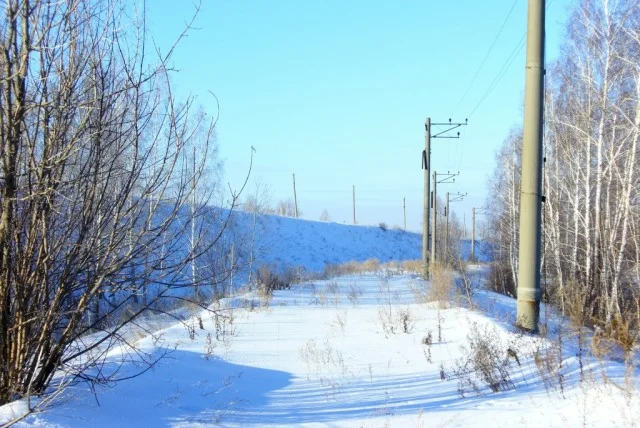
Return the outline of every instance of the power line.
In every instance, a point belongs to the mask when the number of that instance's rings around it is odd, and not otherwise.
[[[488,96],[495,88],[506,72],[510,67],[515,60],[522,49],[524,45],[526,34],[524,34],[518,43],[505,62],[502,67],[481,98],[467,117],[471,117],[473,114],[485,100]]]
[[[518,1],[519,0],[514,0],[514,1],[500,28],[493,41],[480,64],[475,73],[472,79],[461,98],[455,107],[451,114],[452,117],[459,107],[466,97],[469,91],[475,82],[483,66],[488,58],[501,34],[513,11]]]
[[[526,37],[526,31],[520,40],[505,62],[500,70],[479,101],[467,117],[471,117],[473,114],[485,100],[495,88],[506,72],[510,67],[513,63],[524,46]],[[546,3],[545,10],[548,10],[555,0],[551,0]]]

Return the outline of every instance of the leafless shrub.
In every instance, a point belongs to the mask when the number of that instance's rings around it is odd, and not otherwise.
[[[407,272],[411,272],[417,274],[422,274],[424,268],[422,260],[406,260],[402,262],[402,269]]]
[[[496,330],[488,327],[481,329],[475,322],[471,327],[470,332],[467,337],[467,346],[461,346],[463,356],[456,360],[454,374],[458,380],[458,390],[461,397],[470,390],[479,394],[482,390],[478,381],[487,386],[494,392],[510,389],[514,387],[511,377],[512,361],[520,365],[518,350],[514,347],[505,344]]]
[[[431,330],[429,330],[427,334],[422,340],[422,344],[429,346],[431,346],[433,343],[433,336]]]
[[[415,321],[413,315],[408,307],[403,308],[401,307],[394,310],[391,305],[386,305],[378,308],[378,320],[384,333],[387,338],[394,334],[403,333],[408,334],[412,332],[415,325]]]
[[[564,375],[562,371],[562,335],[559,335],[558,341],[541,340],[533,353],[533,359],[539,376],[547,390],[558,387],[563,394],[564,392]]]
[[[338,294],[339,288],[338,282],[336,281],[329,281],[326,285],[325,289],[328,294],[334,295]]]
[[[311,374],[329,379],[322,373],[326,373],[331,377],[344,377],[349,373],[342,352],[334,348],[329,340],[325,339],[322,346],[318,345],[315,340],[312,339],[306,342],[304,346],[298,349],[298,356],[307,366],[308,374],[308,378],[311,378]]]
[[[334,327],[344,336],[346,330],[347,320],[347,312],[346,310],[337,313],[336,316],[331,325]]]
[[[349,289],[348,298],[354,307],[358,304],[360,296],[364,293],[363,292],[361,288],[355,284],[351,284]]]
[[[432,331],[428,331],[427,335],[422,339],[422,344],[427,346],[427,349],[423,351],[425,357],[429,363],[433,363],[432,358],[431,347],[433,343]]]
[[[431,302],[429,293],[429,289],[421,283],[418,285],[413,282],[409,282],[409,287],[414,297],[415,302],[419,304],[427,304]]]
[[[377,258],[372,258],[367,260],[362,263],[362,268],[361,268],[364,273],[375,273],[379,271],[381,266],[380,267],[380,262]]]
[[[395,261],[390,261],[382,264],[377,258],[372,258],[361,262],[355,261],[351,261],[341,264],[329,264],[325,265],[323,272],[320,277],[324,279],[335,278],[333,277],[344,275],[367,274],[382,274],[383,276],[390,277],[395,274],[400,273],[403,265]]]
[[[266,293],[270,294],[276,291],[290,288],[294,274],[290,271],[286,271],[282,273],[272,270],[268,265],[263,265],[258,270],[255,276],[258,287]]]
[[[216,345],[212,338],[211,333],[208,333],[206,338],[205,345],[204,354],[206,359],[208,360],[214,356],[215,352]]]
[[[446,308],[452,297],[453,287],[454,284],[452,272],[444,267],[443,265],[435,264],[431,269],[432,278],[430,282],[430,287],[428,293],[428,297],[430,301],[438,302],[439,308]]]
[[[468,264],[458,256],[451,264],[457,275],[455,282],[458,286],[459,290],[463,293],[467,301],[468,306],[473,308],[473,301],[472,299],[477,290],[480,286],[479,278],[469,271]]]

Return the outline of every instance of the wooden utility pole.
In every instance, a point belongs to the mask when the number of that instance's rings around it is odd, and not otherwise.
[[[545,0],[529,0],[528,7],[527,41],[525,83],[525,97],[522,158],[520,208],[519,263],[516,324],[521,328],[536,333],[538,328],[540,299],[541,211],[542,196],[541,179],[543,104],[544,80],[544,48]]]
[[[356,216],[355,199],[355,185],[353,185],[353,223],[355,226],[356,222]]]
[[[406,230],[406,198],[403,198],[403,211],[404,227],[405,232]]]
[[[293,173],[293,186],[294,200],[295,214],[295,218],[298,218],[298,212],[297,197],[296,190],[295,177],[295,173]]]

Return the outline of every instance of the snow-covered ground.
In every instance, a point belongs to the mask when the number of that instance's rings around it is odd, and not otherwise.
[[[310,271],[322,271],[327,264],[340,264],[352,261],[362,261],[373,258],[383,262],[413,259],[419,259],[421,255],[422,235],[397,229],[385,229],[375,226],[349,225],[331,222],[314,221],[271,215],[246,213],[240,211],[233,213],[233,218],[226,238],[240,239],[243,243],[244,253],[253,248],[256,259],[254,265],[266,264],[273,269],[289,268],[301,266]],[[240,265],[247,265],[248,254],[242,254]]]
[[[540,339],[514,332],[512,324],[516,301],[481,289],[476,293],[473,310],[460,294],[447,303],[432,302],[431,284],[408,272],[384,271],[297,284],[290,289],[275,292],[270,301],[252,293],[225,299],[221,315],[233,315],[233,324],[207,311],[196,312],[184,322],[165,326],[153,334],[138,337],[135,345],[150,360],[166,353],[149,371],[116,384],[91,386],[81,382],[67,388],[46,411],[30,415],[17,426],[89,426],[93,427],[160,426],[345,426],[349,427],[516,426],[633,426],[640,424],[639,369],[626,367],[623,362],[592,358],[587,350],[580,355],[570,330],[560,331],[561,321],[549,316],[549,339]],[[329,256],[333,251],[368,257],[353,246],[386,247],[390,255],[418,257],[419,240],[409,250],[384,239],[394,232],[371,228],[335,230],[330,234],[308,221],[301,231],[287,219],[268,219],[283,226],[279,238],[272,234],[272,247],[281,260],[297,260],[315,269],[322,263],[349,260],[345,255]],[[123,357],[127,350],[114,349],[102,370],[117,372],[120,377],[134,376],[144,367],[140,355]],[[25,410],[24,400],[0,408],[0,424]],[[474,368],[474,363],[485,362],[485,372],[492,373],[496,393]],[[484,270],[477,266],[471,272],[481,279]],[[351,233],[350,241],[331,242]],[[563,354],[555,352],[561,338]],[[325,228],[343,228],[347,226],[327,224]],[[320,255],[314,259],[311,255],[315,247]]]

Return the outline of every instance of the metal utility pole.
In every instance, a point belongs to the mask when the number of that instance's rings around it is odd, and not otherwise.
[[[295,177],[295,173],[293,173],[293,186],[294,200],[295,214],[295,218],[298,218],[298,214],[297,197],[296,190]]]
[[[429,261],[428,257],[430,230],[430,209],[433,209],[429,202],[430,198],[434,200],[433,196],[430,189],[430,178],[431,162],[430,157],[431,153],[430,148],[431,138],[459,138],[459,132],[454,136],[448,133],[456,128],[469,124],[466,118],[464,123],[453,123],[450,118],[448,123],[431,123],[431,118],[427,117],[425,123],[425,149],[422,153],[422,167],[424,170],[424,195],[423,218],[423,237],[422,260],[424,269],[423,276],[427,280],[429,276]],[[447,129],[432,135],[432,126],[447,126]],[[434,259],[432,254],[431,260],[432,264]],[[432,243],[436,241],[432,238]],[[433,253],[433,245],[431,248]]]
[[[519,327],[532,332],[537,332],[538,328],[540,298],[541,206],[543,199],[541,185],[542,136],[543,120],[544,64],[545,0],[529,0],[528,7],[527,41],[525,83],[525,99],[522,156],[519,256],[519,266],[517,300],[517,314],[516,323]]]
[[[459,193],[450,195],[448,191],[446,194],[446,205],[445,210],[446,224],[445,247],[446,255],[448,255],[449,247],[449,230],[450,202],[462,201],[466,194]],[[449,196],[453,196],[452,198]]]
[[[406,230],[406,198],[403,198],[403,211],[404,227],[405,232]]]
[[[433,190],[432,199],[433,215],[431,241],[431,265],[433,266],[436,261],[436,253],[437,231],[437,183],[455,183],[455,176],[459,175],[459,172],[453,174],[448,172],[444,174],[439,174],[434,171],[433,176]],[[438,179],[438,175],[442,177],[441,179]]]
[[[353,185],[353,223],[355,226],[356,222],[356,217],[355,200],[355,185]]]
[[[471,251],[471,261],[475,261],[475,218],[476,214],[486,214],[486,208],[474,208],[476,207],[472,208],[472,230]]]

